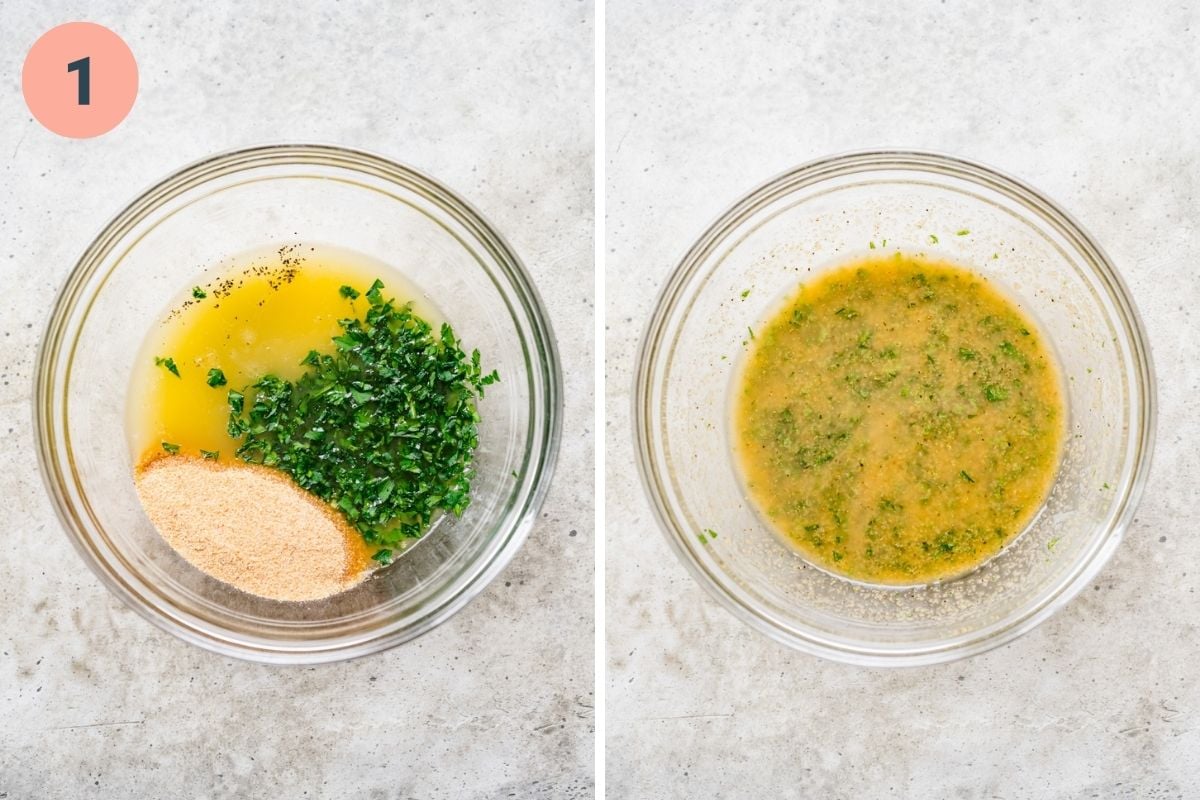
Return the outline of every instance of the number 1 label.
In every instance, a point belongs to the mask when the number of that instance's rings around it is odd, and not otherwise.
[[[68,63],[67,68],[67,72],[78,72],[78,76],[77,101],[78,105],[90,105],[90,57],[85,57]]]
[[[113,31],[92,22],[68,22],[52,28],[35,41],[27,54],[21,73],[21,87],[26,104],[35,119],[50,131],[65,137],[84,139],[102,135],[116,128],[130,113],[138,93],[138,72],[136,60],[128,45]],[[0,0],[0,7],[7,7],[6,0]]]

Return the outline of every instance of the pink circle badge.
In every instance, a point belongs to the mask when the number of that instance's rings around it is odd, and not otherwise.
[[[89,138],[111,131],[128,115],[136,98],[138,86],[137,66],[131,50],[116,33],[100,25],[88,22],[71,22],[53,28],[36,41],[26,57],[22,72],[22,85],[25,101],[33,115],[43,126],[60,135],[75,138]]]

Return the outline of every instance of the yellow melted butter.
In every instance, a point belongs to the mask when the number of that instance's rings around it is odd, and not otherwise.
[[[900,256],[862,259],[805,284],[757,329],[735,379],[732,428],[736,458],[751,499],[768,521],[817,566],[854,579],[883,584],[917,584],[952,577],[977,567],[1013,540],[1034,518],[1053,484],[1066,427],[1060,376],[1048,343],[1031,320],[983,278],[952,263]]]
[[[177,298],[148,334],[133,370],[127,412],[127,427],[131,456],[135,465],[163,455],[163,441],[178,445],[182,454],[199,456],[201,450],[219,452],[220,461],[237,460],[233,454],[239,444],[227,434],[229,389],[243,390],[266,373],[293,380],[303,372],[301,361],[309,351],[334,352],[332,338],[342,333],[337,320],[366,314],[366,290],[377,277],[384,282],[384,296],[413,304],[414,311],[437,329],[444,318],[426,298],[392,268],[357,254],[325,246],[295,245],[242,257],[197,279],[195,285],[207,294],[203,299],[194,298],[190,287]],[[228,384],[211,388],[206,380],[211,368],[222,369]],[[179,378],[154,361],[156,357],[173,359],[180,373]],[[347,284],[361,293],[356,301],[342,297],[338,289]]]

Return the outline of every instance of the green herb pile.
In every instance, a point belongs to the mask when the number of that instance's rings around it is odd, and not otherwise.
[[[310,352],[302,362],[307,370],[294,382],[267,374],[243,392],[229,391],[229,434],[242,442],[235,454],[245,461],[277,468],[291,475],[297,484],[340,509],[368,542],[380,546],[375,559],[387,564],[397,542],[421,536],[439,510],[460,514],[468,505],[479,418],[474,403],[486,386],[500,380],[496,372],[482,375],[478,350],[467,356],[460,348],[451,328],[443,323],[439,335],[407,305],[400,306],[382,297],[383,284],[377,280],[365,294],[369,306],[364,319],[343,319],[334,354]],[[360,296],[352,287],[343,286],[340,294],[351,302]]]

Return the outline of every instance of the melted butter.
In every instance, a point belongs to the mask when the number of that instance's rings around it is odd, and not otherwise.
[[[342,333],[337,320],[364,314],[368,304],[364,294],[377,277],[385,283],[384,294],[414,305],[414,311],[437,328],[444,318],[415,288],[391,268],[356,254],[330,247],[293,246],[242,257],[199,278],[195,284],[206,296],[198,299],[190,286],[172,303],[162,319],[150,331],[137,358],[128,395],[127,430],[132,460],[137,465],[164,454],[162,442],[178,445],[182,454],[200,456],[202,450],[219,453],[219,461],[233,460],[238,443],[227,434],[229,389],[243,390],[266,373],[293,380],[303,373],[301,361],[309,351],[333,352],[332,338]],[[211,368],[223,371],[227,384],[213,388],[206,382]],[[171,357],[181,374],[177,377],[154,359]],[[346,284],[361,293],[355,301],[342,296],[339,290]]]

